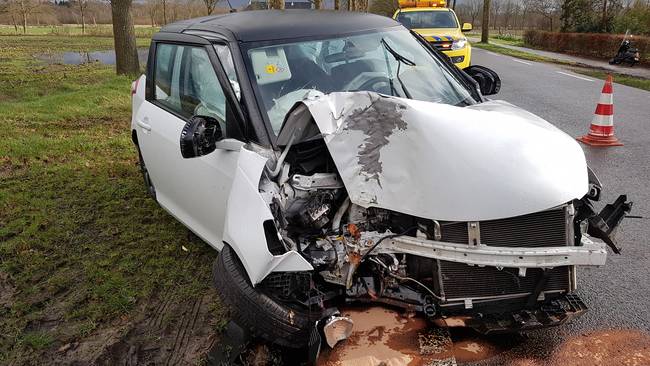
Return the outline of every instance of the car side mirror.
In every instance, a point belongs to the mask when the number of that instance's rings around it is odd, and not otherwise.
[[[501,85],[501,81],[497,73],[490,69],[486,67],[475,65],[463,69],[464,72],[477,81],[481,94],[486,95],[493,95],[498,93],[500,89]]]
[[[471,31],[473,28],[471,23],[463,23],[462,28],[461,27],[462,32],[464,32]]]
[[[223,139],[223,135],[219,121],[215,118],[207,116],[193,116],[185,125],[182,130],[180,138],[180,150],[183,158],[191,158],[203,156],[213,152],[216,148],[216,144],[219,140]]]

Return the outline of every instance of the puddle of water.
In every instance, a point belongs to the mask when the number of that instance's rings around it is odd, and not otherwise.
[[[115,52],[114,50],[108,50],[106,51],[74,52],[67,52],[47,54],[40,54],[35,56],[36,58],[49,64],[58,64],[79,65],[81,64],[97,62],[108,65],[114,65],[116,61]],[[141,64],[146,64],[148,53],[148,48],[140,48],[138,51],[138,57]]]

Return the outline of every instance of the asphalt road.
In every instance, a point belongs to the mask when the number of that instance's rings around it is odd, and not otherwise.
[[[594,148],[582,145],[589,164],[604,184],[604,195],[598,208],[614,200],[620,194],[627,194],[634,203],[632,215],[641,215],[643,219],[625,219],[619,229],[617,237],[623,249],[623,255],[616,255],[610,252],[607,265],[601,268],[583,268],[578,271],[578,293],[590,309],[584,316],[567,325],[557,328],[530,333],[528,339],[512,350],[506,356],[519,358],[544,357],[551,353],[565,340],[594,330],[613,329],[638,329],[646,332],[650,330],[650,198],[650,92],[626,86],[614,84],[614,120],[616,135],[626,145],[622,147]],[[604,81],[571,72],[557,65],[521,60],[474,48],[472,64],[490,67],[500,75],[502,82],[501,91],[491,99],[502,99],[528,110],[546,119],[570,135],[576,137],[587,133]],[[488,363],[500,363],[496,358]]]

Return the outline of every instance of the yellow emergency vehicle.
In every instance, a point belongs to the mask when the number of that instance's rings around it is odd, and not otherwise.
[[[471,47],[463,32],[472,30],[472,25],[469,23],[463,23],[461,27],[455,12],[451,9],[446,7],[446,0],[399,0],[399,8],[395,13],[393,18],[409,29],[411,29],[421,35],[437,49],[441,51],[451,58],[452,62],[461,69],[469,66],[471,57]]]

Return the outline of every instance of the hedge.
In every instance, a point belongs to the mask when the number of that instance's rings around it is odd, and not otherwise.
[[[623,35],[613,34],[589,33],[564,33],[533,30],[529,30],[524,33],[524,43],[528,46],[549,51],[565,53],[607,60],[612,58],[616,53],[624,37]],[[640,53],[641,63],[646,65],[650,65],[650,37],[634,36],[631,40],[632,46],[638,48]]]

